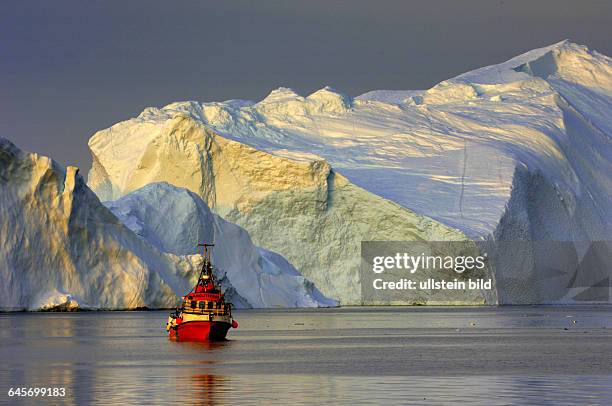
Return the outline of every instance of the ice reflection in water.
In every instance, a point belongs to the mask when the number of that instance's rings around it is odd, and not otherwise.
[[[10,387],[66,387],[68,395],[61,404],[144,404],[183,401],[196,405],[250,404],[320,404],[324,401],[355,404],[431,404],[465,402],[487,405],[506,404],[612,404],[612,323],[611,308],[433,308],[350,309],[309,311],[259,311],[239,312],[240,329],[230,332],[231,341],[217,343],[177,343],[168,340],[164,333],[165,312],[128,312],[61,314],[0,314],[0,355],[4,363],[0,373],[0,403],[14,404],[5,394]],[[20,404],[40,404],[40,399],[21,399]]]

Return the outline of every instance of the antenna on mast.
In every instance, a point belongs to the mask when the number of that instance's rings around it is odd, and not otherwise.
[[[198,247],[204,247],[204,257],[210,259],[210,255],[212,251],[212,249],[210,250],[206,249],[209,247],[214,247],[215,244],[203,243],[198,243]]]
[[[207,275],[209,278],[212,274],[212,264],[211,257],[212,247],[214,247],[214,244],[202,243],[198,243],[198,247],[204,247],[204,261],[201,274],[203,275]]]

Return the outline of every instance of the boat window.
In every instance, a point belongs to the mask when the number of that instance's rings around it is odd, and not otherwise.
[[[192,308],[196,308],[196,301],[194,300],[191,301],[191,306]]]
[[[212,302],[208,302],[208,309],[212,309],[214,306],[214,302],[210,301]]]
[[[204,309],[205,305],[206,302],[202,301],[199,302],[199,307],[200,309]]]

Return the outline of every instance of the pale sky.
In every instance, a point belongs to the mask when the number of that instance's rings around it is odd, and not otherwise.
[[[554,43],[567,38],[612,56],[612,1],[518,0],[338,1],[327,0],[305,1],[99,1],[65,0],[45,1],[11,0],[0,3],[0,136],[8,138],[24,149],[50,156],[63,164],[77,165],[85,175],[91,163],[86,142],[95,131],[136,115],[146,106],[161,106],[179,100],[217,101],[235,98],[260,100],[274,88],[285,85],[304,95],[329,84],[353,97],[375,89],[423,89],[468,70],[504,61],[522,52]]]

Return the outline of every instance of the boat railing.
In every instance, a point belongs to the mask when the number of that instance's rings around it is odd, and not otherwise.
[[[221,306],[217,306],[210,308],[206,306],[202,307],[198,306],[197,305],[194,307],[188,302],[184,304],[183,311],[187,313],[198,314],[209,314],[219,316],[231,315],[231,305],[225,304]],[[213,301],[209,303],[214,303]]]

